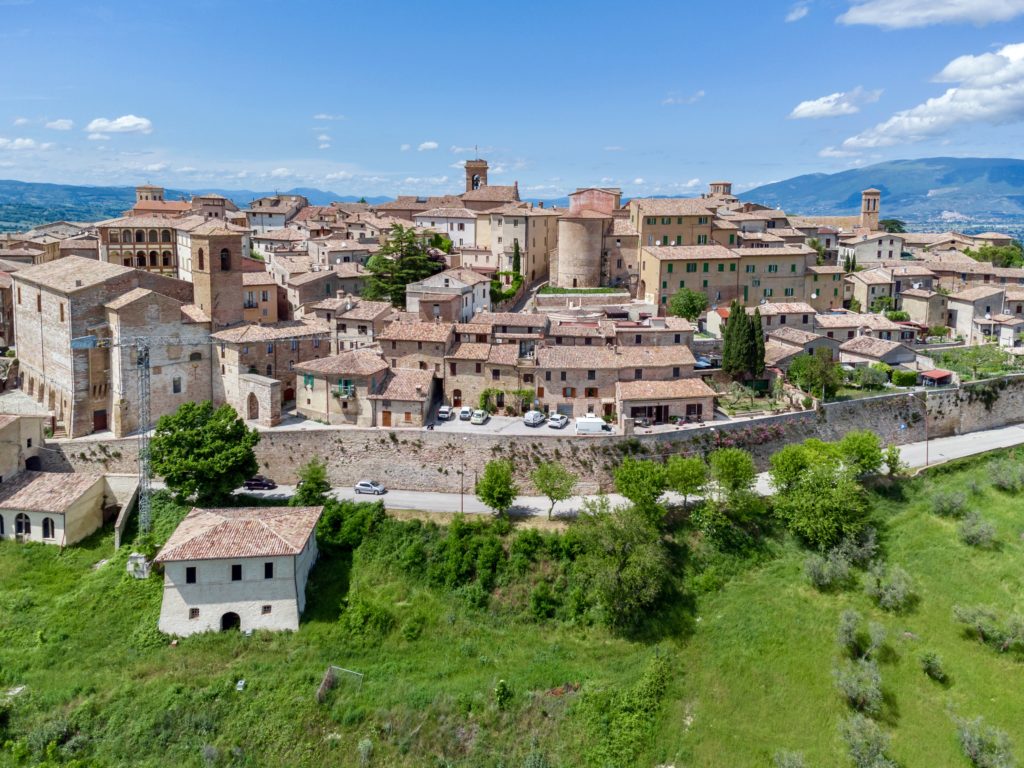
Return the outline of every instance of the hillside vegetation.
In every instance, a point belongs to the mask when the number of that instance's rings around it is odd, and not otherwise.
[[[1024,631],[1016,630],[1024,566],[1019,492],[1024,491],[1019,456],[1008,454],[962,462],[913,480],[870,479],[856,538],[818,556],[767,510],[720,504],[737,476],[718,468],[714,505],[660,514],[637,497],[637,509],[660,530],[653,545],[644,523],[610,511],[630,533],[619,539],[601,522],[586,521],[559,535],[516,529],[503,520],[461,521],[447,527],[387,518],[377,504],[333,504],[318,535],[324,553],[310,583],[307,613],[297,634],[212,634],[171,642],[155,630],[163,585],[159,575],[140,582],[125,575],[126,556],[134,547],[152,552],[186,511],[163,496],[156,501],[155,532],[114,554],[109,530],[69,550],[0,541],[0,764],[108,766],[530,766],[770,766],[780,751],[796,752],[785,765],[851,766],[841,726],[855,713],[836,684],[845,669],[874,669],[881,681],[876,700],[868,684],[860,689],[858,731],[890,739],[883,752],[898,765],[970,766],[957,733],[977,717],[1006,733],[1016,750],[1024,743],[1024,700],[1016,693],[1024,656]],[[603,577],[667,573],[653,594],[624,595]],[[597,542],[628,540],[647,555],[610,569]],[[315,694],[329,664],[361,673],[362,678],[344,674],[320,704]],[[838,626],[848,610],[857,612],[852,641],[837,643]],[[776,466],[795,488],[808,479],[797,461]],[[934,653],[942,681],[924,674],[922,658]],[[802,519],[790,503],[786,520]],[[650,468],[631,467],[634,481]],[[832,537],[820,526],[809,535]]]

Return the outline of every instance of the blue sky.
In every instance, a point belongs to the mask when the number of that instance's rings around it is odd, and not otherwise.
[[[692,194],[713,179],[730,179],[741,189],[807,172],[831,172],[890,158],[930,156],[1019,156],[1024,135],[1024,0],[761,0],[616,3],[591,0],[497,4],[452,0],[442,3],[191,0],[97,3],[86,0],[0,0],[0,178],[98,184],[159,182],[168,186],[264,189],[314,186],[344,194],[434,193],[461,190],[463,161],[477,144],[492,166],[491,183],[519,182],[524,197],[555,197],[583,184],[618,184],[629,194]]]

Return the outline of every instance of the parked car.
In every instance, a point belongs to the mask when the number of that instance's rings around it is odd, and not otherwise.
[[[701,356],[697,356],[695,359],[695,363],[694,365],[695,369],[708,369],[714,366],[711,359],[707,357]]]
[[[359,494],[382,495],[386,492],[386,488],[381,484],[379,482],[367,480],[361,480],[354,485],[354,493]]]
[[[473,409],[468,406],[464,406],[459,409],[458,414],[460,420],[467,421],[471,420],[473,413]]]
[[[440,421],[447,421],[452,419],[455,415],[454,409],[447,405],[441,405],[438,410],[437,415],[437,419]]]
[[[276,489],[277,485],[273,480],[262,475],[256,475],[244,482],[244,488],[247,490],[269,490]]]
[[[525,413],[523,419],[525,425],[532,427],[537,427],[544,423],[546,419],[545,414],[539,411],[531,410]]]
[[[490,417],[486,410],[477,410],[472,413],[470,421],[471,424],[476,425],[484,425],[489,419]]]
[[[563,429],[569,424],[569,418],[563,414],[556,414],[551,415],[548,419],[548,427],[555,429]]]

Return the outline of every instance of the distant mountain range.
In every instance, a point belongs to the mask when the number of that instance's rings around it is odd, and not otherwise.
[[[881,209],[882,217],[893,217],[914,221],[936,220],[959,226],[972,222],[1006,219],[1013,222],[1024,217],[1024,160],[1004,158],[939,158],[896,160],[831,174],[809,174],[758,187],[742,193],[742,199],[780,208],[792,213],[834,215],[859,213],[861,190],[874,186],[882,192]]]
[[[135,203],[135,187],[105,187],[23,182],[12,180],[0,180],[0,231],[19,231],[47,222],[60,220],[77,221],[96,221],[119,216]],[[215,193],[224,195],[241,207],[245,207],[251,200],[275,193],[274,191],[232,190],[200,188],[191,190],[165,189],[166,200],[188,199],[192,194]],[[325,205],[332,201],[353,202],[360,200],[359,196],[345,195],[309,188],[297,188],[279,191],[283,194],[302,194],[314,205]],[[387,197],[368,197],[367,202],[378,203],[392,199]]]
[[[861,191],[872,186],[882,191],[882,217],[902,218],[919,230],[958,228],[967,232],[996,227],[1017,234],[1024,233],[1024,160],[1004,158],[926,158],[913,160],[895,160],[831,174],[808,174],[751,189],[739,195],[741,199],[784,209],[789,213],[835,215],[858,213]],[[20,230],[53,220],[92,221],[118,216],[134,204],[134,187],[105,187],[34,183],[0,180],[0,231]],[[178,199],[198,193],[219,192],[243,208],[252,199],[274,193],[269,191],[202,189],[166,191],[166,199]],[[294,188],[281,193],[305,195],[314,206],[335,201],[354,202],[360,197],[311,188]],[[567,197],[532,201],[563,207],[568,205]],[[388,201],[389,197],[368,197],[370,204]]]

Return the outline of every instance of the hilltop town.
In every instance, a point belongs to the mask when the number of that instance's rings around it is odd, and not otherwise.
[[[486,160],[467,160],[464,193],[437,197],[404,197],[372,207],[355,202],[313,207],[297,194],[258,199],[242,210],[218,194],[166,201],[161,187],[138,187],[136,203],[124,216],[91,224],[58,222],[4,237],[0,251],[0,335],[17,353],[16,384],[51,415],[53,436],[75,438],[108,431],[118,438],[139,430],[138,386],[130,349],[138,338],[150,339],[150,420],[193,400],[229,404],[246,419],[268,428],[292,417],[330,425],[391,428],[427,426],[441,404],[515,415],[531,409],[576,418],[594,415],[627,435],[635,426],[713,420],[724,331],[732,303],[758,313],[765,338],[765,382],[784,375],[797,356],[824,346],[840,364],[855,368],[879,364],[917,374],[912,383],[948,383],[956,376],[930,359],[925,341],[971,346],[993,341],[1011,352],[1019,347],[1024,315],[1024,268],[977,260],[980,249],[1012,246],[1006,234],[910,233],[885,229],[880,192],[864,189],[860,211],[849,216],[805,216],[739,200],[728,182],[716,182],[700,197],[623,199],[620,190],[590,186],[572,193],[566,210],[521,202],[517,185],[489,185]],[[401,263],[402,248],[422,251],[423,276],[395,286],[382,262]],[[682,317],[671,300],[679,293],[699,294],[698,312]]]

